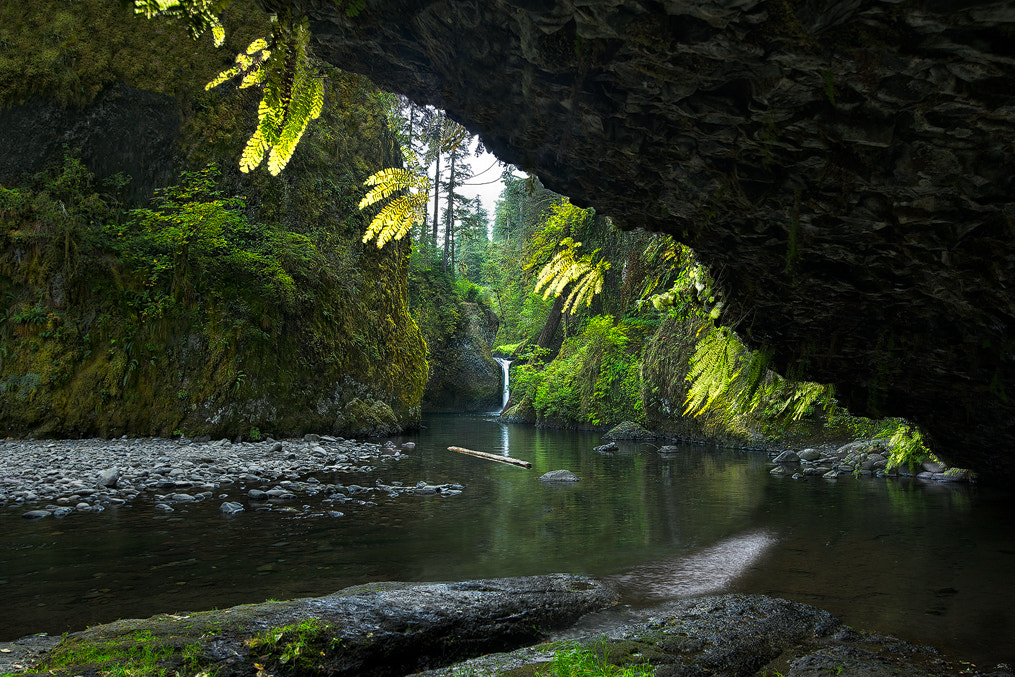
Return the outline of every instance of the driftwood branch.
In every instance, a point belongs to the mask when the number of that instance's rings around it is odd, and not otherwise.
[[[502,463],[513,465],[531,470],[532,464],[529,462],[514,458],[477,451],[455,446],[451,446],[447,448],[452,451]]]

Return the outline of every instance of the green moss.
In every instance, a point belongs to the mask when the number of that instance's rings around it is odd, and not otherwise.
[[[259,670],[274,672],[281,670],[287,675],[305,675],[320,674],[324,668],[322,658],[337,651],[341,640],[335,637],[330,625],[314,619],[309,619],[293,624],[268,630],[247,641],[252,653],[260,659]]]
[[[154,636],[150,631],[138,630],[131,634],[114,639],[91,641],[64,640],[32,672],[23,674],[65,674],[93,672],[106,677],[166,677],[184,672],[199,672],[203,659],[203,652],[200,644],[195,642],[181,646],[169,639]]]

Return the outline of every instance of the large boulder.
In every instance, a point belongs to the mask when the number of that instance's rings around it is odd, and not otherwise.
[[[187,659],[186,670],[213,672],[224,677],[253,675],[257,662],[272,674],[317,674],[388,677],[434,667],[481,654],[512,649],[539,641],[548,632],[569,626],[585,614],[616,604],[617,594],[594,579],[560,574],[519,578],[480,580],[452,583],[372,583],[345,589],[329,596],[240,606],[224,610],[117,621],[67,636],[41,667],[59,675],[87,674],[113,667],[110,660],[126,671],[132,652],[143,646],[148,655],[163,656],[160,667],[170,668]],[[95,659],[95,647],[103,648],[104,659]]]

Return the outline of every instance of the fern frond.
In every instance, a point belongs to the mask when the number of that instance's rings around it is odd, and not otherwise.
[[[388,168],[379,171],[367,178],[363,185],[375,186],[360,202],[358,206],[362,209],[378,202],[401,190],[413,188],[421,190],[425,183],[429,189],[429,179],[424,175],[420,175],[403,168]]]
[[[410,232],[412,226],[422,223],[426,217],[427,199],[428,195],[425,191],[416,193],[399,195],[382,208],[372,221],[362,239],[364,243],[376,237],[376,246],[381,249],[389,240],[399,240]]]
[[[574,284],[562,308],[563,313],[573,312],[582,303],[589,306],[593,297],[602,291],[605,274],[610,269],[610,263],[604,259],[592,264],[599,250],[576,259],[575,252],[582,244],[569,237],[561,240],[560,245],[564,248],[555,253],[549,262],[541,269],[537,279],[534,291],[538,293],[543,289],[543,298],[560,296],[569,285]]]
[[[261,134],[260,128],[258,128],[251,137],[248,142],[242,153],[239,165],[242,172],[248,173],[255,168],[262,162],[267,146]]]
[[[211,30],[214,45],[217,47],[224,43],[225,32],[218,15],[232,0],[134,0],[135,13],[140,14],[150,19],[157,16],[164,16],[174,18],[185,24],[194,39],[199,38],[206,30]]]
[[[365,243],[374,238],[379,249],[391,240],[399,240],[407,234],[413,226],[425,222],[429,193],[431,184],[426,174],[418,174],[403,168],[386,168],[375,173],[366,179],[363,185],[375,187],[359,202],[359,208],[363,209],[386,199],[396,193],[407,191],[391,200],[374,218],[361,239]]]
[[[729,329],[712,327],[698,342],[691,363],[691,368],[686,378],[691,384],[685,400],[685,414],[700,415],[709,409],[725,395],[731,382],[739,375],[736,365],[736,359],[742,347],[735,335]]]

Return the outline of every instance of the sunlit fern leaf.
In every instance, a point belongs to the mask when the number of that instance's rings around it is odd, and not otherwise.
[[[543,298],[560,296],[569,285],[574,284],[562,308],[563,313],[573,312],[580,304],[591,305],[592,298],[602,290],[605,273],[610,269],[610,263],[604,259],[592,263],[600,250],[576,258],[576,250],[582,245],[569,237],[563,239],[560,243],[561,248],[541,270],[536,280],[535,293],[543,292]]]
[[[379,212],[370,223],[362,239],[364,243],[376,237],[376,246],[381,249],[388,241],[401,239],[408,233],[413,225],[425,222],[428,199],[431,184],[426,174],[419,174],[403,168],[386,168],[375,173],[366,179],[364,185],[373,187],[359,203],[359,208],[363,209],[380,202],[397,193],[401,193],[392,199]]]
[[[258,108],[258,124],[240,159],[240,169],[244,172],[251,172],[267,157],[267,170],[273,175],[278,175],[289,162],[310,122],[320,116],[324,99],[324,87],[310,63],[307,51],[310,37],[309,26],[307,19],[296,20],[286,16],[273,18],[275,28],[271,42],[263,38],[258,38],[236,57],[236,65],[224,71],[205,86],[207,90],[234,78],[240,77],[240,88],[263,84],[263,96]]]
[[[687,378],[691,384],[685,400],[685,414],[699,415],[708,410],[727,393],[730,384],[739,374],[737,367],[737,358],[743,347],[731,331],[725,328],[710,327],[698,341]]]
[[[259,127],[248,141],[241,155],[240,163],[240,168],[242,172],[246,173],[257,167],[262,162],[267,146],[264,142]]]
[[[206,30],[211,30],[214,44],[217,47],[224,43],[225,32],[219,17],[221,11],[230,4],[232,0],[134,0],[135,12],[149,18],[160,16],[172,17],[181,21],[187,27],[193,38],[199,38]]]

